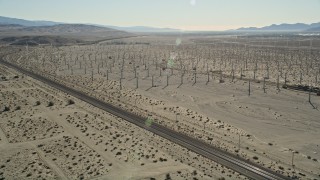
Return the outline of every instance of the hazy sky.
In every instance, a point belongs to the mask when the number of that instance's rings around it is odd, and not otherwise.
[[[61,22],[78,23],[87,23],[122,26],[143,26],[166,27],[177,28],[189,30],[220,30],[231,29],[241,27],[255,26],[259,27],[272,24],[289,23],[295,23],[299,22],[308,23],[320,22],[320,0],[0,0],[0,16],[4,16],[34,20],[48,20]]]

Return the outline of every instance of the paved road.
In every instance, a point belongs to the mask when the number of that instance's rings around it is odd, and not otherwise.
[[[71,95],[97,107],[106,111],[138,126],[156,134],[171,141],[184,147],[192,151],[216,162],[242,174],[250,178],[260,180],[270,179],[277,180],[291,179],[289,178],[249,161],[213,146],[210,145],[204,142],[167,128],[161,125],[154,123],[149,126],[145,124],[146,118],[136,115],[119,108],[107,103],[94,98],[76,90],[34,73],[23,69],[16,65],[7,62],[0,58],[0,63],[9,67],[17,70],[31,77],[49,85],[55,88]]]

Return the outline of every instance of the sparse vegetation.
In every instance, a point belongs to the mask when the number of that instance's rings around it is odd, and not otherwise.
[[[171,180],[171,177],[169,173],[165,175],[167,176],[166,177],[165,180]]]
[[[42,103],[40,101],[36,101],[36,106],[38,106]]]
[[[75,104],[74,100],[70,99],[67,101],[67,106],[70,105],[71,105]]]
[[[54,106],[54,104],[51,100],[50,103],[49,101],[47,106],[50,107]]]
[[[234,154],[267,166],[265,159],[272,155],[273,151],[265,151],[265,148],[274,150],[279,145],[272,143],[281,142],[273,139],[271,143],[264,139],[267,143],[256,145],[257,139],[256,134],[246,134],[245,130],[235,128],[219,114],[220,120],[207,117],[191,109],[186,109],[164,102],[152,103],[152,107],[146,107],[157,98],[151,97],[144,99],[145,94],[137,96],[133,91],[129,90],[134,84],[128,83],[133,77],[139,80],[142,88],[147,81],[148,87],[152,77],[152,87],[160,87],[165,85],[164,72],[170,79],[170,83],[166,86],[173,86],[179,84],[181,75],[181,84],[189,83],[191,88],[191,83],[195,84],[196,88],[200,90],[204,86],[215,92],[218,96],[222,88],[230,95],[230,99],[219,98],[220,102],[216,102],[215,106],[219,106],[221,111],[226,108],[230,114],[237,112],[243,116],[258,117],[261,110],[265,116],[273,115],[267,119],[286,117],[286,113],[274,112],[273,107],[266,110],[269,105],[266,100],[265,107],[243,101],[253,98],[239,100],[243,92],[243,87],[247,87],[247,79],[253,80],[250,87],[253,93],[258,92],[260,78],[270,73],[270,78],[265,78],[270,82],[269,93],[264,96],[272,95],[272,86],[275,81],[274,72],[289,71],[289,65],[297,69],[312,68],[304,64],[305,51],[301,49],[300,54],[294,54],[292,58],[288,51],[279,47],[266,50],[252,43],[258,39],[251,39],[244,43],[240,36],[231,41],[226,38],[221,41],[212,40],[213,46],[207,46],[205,41],[212,41],[208,38],[201,41],[201,52],[199,46],[190,45],[173,48],[171,46],[150,44],[136,47],[133,43],[119,43],[111,41],[106,45],[69,47],[63,47],[56,49],[49,47],[45,49],[30,55],[30,59],[44,69],[42,73],[60,72],[55,75],[62,76],[67,84],[72,82],[72,87],[78,90],[89,94],[99,99],[115,104],[136,114],[151,114],[156,117],[165,110],[164,118],[159,118],[158,122],[173,129],[194,137]],[[133,129],[126,124],[125,129],[131,129],[127,136],[120,132],[121,124],[120,119],[115,123],[111,121],[108,125],[99,122],[97,127],[95,123],[102,118],[103,114],[87,112],[80,116],[82,110],[67,116],[67,111],[57,113],[58,118],[64,119],[86,138],[92,140],[93,145],[100,146],[104,153],[109,154],[126,162],[136,161],[142,166],[147,166],[151,163],[170,163],[172,159],[166,159],[164,155],[152,152],[141,152],[145,144],[141,141],[131,144],[132,138],[140,138],[136,135],[139,130]],[[48,107],[54,106],[57,110],[65,104],[70,105],[76,104],[70,95],[62,98],[51,92],[44,94],[45,98],[33,97],[38,100],[35,106],[39,106],[41,102]],[[193,91],[184,94],[183,89],[163,87],[161,96],[166,93],[172,94],[173,99],[183,99],[187,103],[199,103],[204,98],[201,94],[195,96]],[[200,158],[192,156],[193,160],[182,158],[176,160],[176,162],[187,163],[191,166],[198,166],[197,162],[201,162]],[[59,58],[57,69],[46,69],[46,63],[55,63]],[[230,172],[223,166],[215,169],[228,177]],[[173,68],[167,68],[167,61],[171,56],[175,57]],[[75,170],[79,162],[73,162],[65,167],[70,170]],[[74,110],[83,103],[77,100],[77,106],[63,107],[67,110]],[[118,88],[120,78],[126,87],[120,92]],[[202,175],[202,171],[189,171],[188,175]],[[24,102],[20,104],[23,108],[20,112],[24,113],[29,102]],[[238,149],[238,134],[241,134],[241,154]],[[286,165],[280,163],[271,167],[277,169],[281,167],[287,169]],[[128,153],[129,147],[134,148],[135,159]],[[54,57],[47,56],[52,49],[58,52]],[[30,140],[38,139],[37,136],[22,135]],[[44,58],[31,59],[36,53],[40,56],[44,53]],[[26,116],[31,119],[38,116],[27,112]],[[290,60],[298,58],[302,60],[295,64]],[[284,76],[279,75],[280,81],[289,83],[293,81],[283,81]],[[308,156],[310,164],[318,161]],[[92,171],[93,166],[87,166],[88,170],[92,174],[96,174]],[[50,157],[52,161],[59,162],[59,158]],[[182,177],[186,174],[184,170],[178,174]],[[34,96],[30,93],[25,95],[29,99]],[[198,38],[194,38],[192,43],[197,44]],[[287,63],[280,62],[279,58],[285,59]],[[78,145],[70,144],[74,148],[79,149]],[[106,134],[111,136],[110,140],[106,140]],[[34,108],[33,113],[43,108]],[[275,39],[268,39],[263,43],[267,43]],[[17,104],[6,104],[14,108]],[[52,136],[48,133],[43,133],[43,136]],[[73,158],[71,153],[65,157]],[[310,69],[310,76],[315,72]],[[255,94],[251,97],[259,99]],[[86,179],[87,177],[80,175],[79,177]],[[291,75],[297,72],[287,72]],[[47,151],[48,155],[54,151]],[[102,165],[113,166],[107,163]],[[179,118],[174,116],[179,113]],[[311,59],[310,64],[315,63]],[[21,85],[13,84],[13,87]],[[173,150],[172,153],[180,153]],[[215,167],[211,166],[213,172]],[[99,79],[99,83],[94,82]],[[207,82],[206,87],[203,82]],[[68,148],[68,144],[63,148]],[[37,173],[32,173],[32,177]],[[236,178],[233,174],[231,178]],[[154,93],[151,89],[150,94]],[[286,124],[286,121],[280,121]],[[226,179],[222,177],[218,179]]]
[[[11,111],[9,110],[11,109],[7,106],[5,106],[3,112]]]

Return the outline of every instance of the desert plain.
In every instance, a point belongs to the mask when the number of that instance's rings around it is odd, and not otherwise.
[[[316,37],[312,39],[297,35],[284,37],[278,35],[258,36],[216,35],[183,35],[148,35],[101,41],[92,44],[60,45],[3,45],[0,50],[3,60],[12,63],[96,98],[146,118],[146,123],[157,123],[179,132],[183,133],[290,177],[302,179],[320,179],[320,172],[320,98],[317,94],[320,86],[320,39]],[[3,65],[0,65],[0,160],[0,179],[246,179],[246,177],[219,164],[124,120]],[[286,87],[299,85],[308,90],[293,90]]]

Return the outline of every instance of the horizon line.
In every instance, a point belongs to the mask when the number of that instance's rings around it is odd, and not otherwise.
[[[178,31],[199,32],[213,32],[213,31],[217,32],[230,31],[234,31],[241,28],[262,28],[267,26],[278,25],[286,24],[290,25],[299,24],[305,24],[309,25],[313,24],[320,23],[320,20],[319,22],[307,23],[300,22],[292,23],[278,23],[280,24],[274,23],[269,25],[259,26],[243,26],[239,27],[231,26],[213,26],[216,27],[221,27],[219,28],[214,28],[211,26],[187,26],[169,27],[165,27],[142,25],[134,25],[130,26],[122,25],[116,25],[100,23],[88,23],[68,22],[63,22],[52,20],[44,20],[30,19],[26,19],[15,17],[11,17],[0,15],[0,17],[16,19],[21,20],[38,22],[40,21],[51,22],[59,24],[81,24],[85,25],[102,26],[108,27],[112,26],[121,28],[140,27],[154,28],[161,29],[170,29]],[[200,27],[208,27],[206,28],[198,28]],[[185,28],[188,27],[190,28]]]

